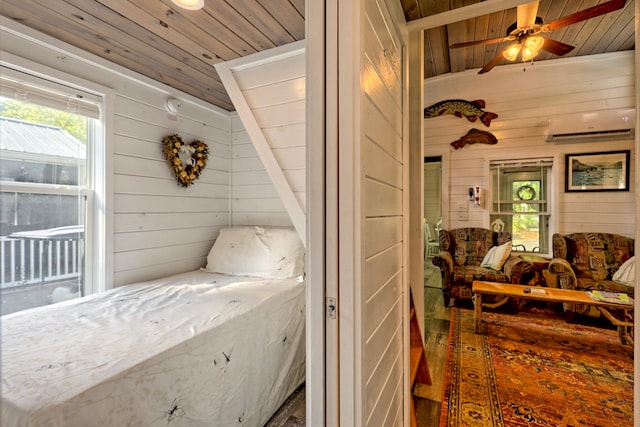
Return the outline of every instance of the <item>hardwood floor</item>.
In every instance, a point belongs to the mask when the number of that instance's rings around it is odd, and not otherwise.
[[[265,425],[264,427],[305,427],[305,415],[306,411],[305,402],[305,384],[302,384],[285,402],[280,408]]]
[[[448,350],[448,341],[450,317],[450,308],[444,306],[441,288],[440,270],[427,261],[425,267],[425,349],[429,368],[433,384],[429,386],[418,384],[414,390],[418,427],[437,427],[439,423],[440,411],[443,393],[444,375]]]
[[[429,369],[433,384],[429,386],[421,384],[417,385],[414,391],[418,427],[438,427],[443,390],[444,374],[448,349],[448,343],[450,308],[445,307],[441,289],[440,269],[430,264],[430,260],[425,262],[425,350]],[[304,385],[285,402],[285,403],[264,427],[296,427],[305,425],[305,410]]]

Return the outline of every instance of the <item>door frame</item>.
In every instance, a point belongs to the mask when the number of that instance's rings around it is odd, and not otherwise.
[[[327,268],[327,253],[337,254],[336,242],[331,237],[336,226],[335,210],[336,196],[331,194],[336,191],[332,184],[335,166],[326,163],[336,156],[326,154],[336,137],[326,134],[334,119],[325,113],[333,108],[335,112],[334,100],[327,98],[327,93],[335,92],[336,79],[334,74],[337,67],[325,61],[327,45],[335,45],[335,33],[327,30],[328,22],[335,21],[336,12],[332,2],[319,2],[307,1],[305,5],[306,45],[305,124],[306,146],[306,267],[307,286],[306,349],[306,426],[338,426],[339,405],[338,380],[338,343],[337,320],[326,321],[326,297],[337,297],[337,282],[334,269],[330,270],[332,262]]]

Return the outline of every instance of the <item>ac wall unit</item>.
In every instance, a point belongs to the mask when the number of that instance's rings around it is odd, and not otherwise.
[[[554,143],[571,142],[589,142],[610,140],[633,139],[635,134],[636,111],[633,107],[624,109],[618,109],[576,113],[553,116],[547,119],[547,128],[545,132],[545,141]]]

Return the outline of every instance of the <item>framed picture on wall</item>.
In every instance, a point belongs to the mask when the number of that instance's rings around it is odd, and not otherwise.
[[[568,154],[565,157],[565,192],[615,191],[629,191],[629,180],[630,150],[590,153]]]

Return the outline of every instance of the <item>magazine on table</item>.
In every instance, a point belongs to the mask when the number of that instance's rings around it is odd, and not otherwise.
[[[633,305],[634,300],[625,293],[613,292],[607,292],[595,290],[587,291],[587,293],[593,300],[603,302],[628,305]]]

